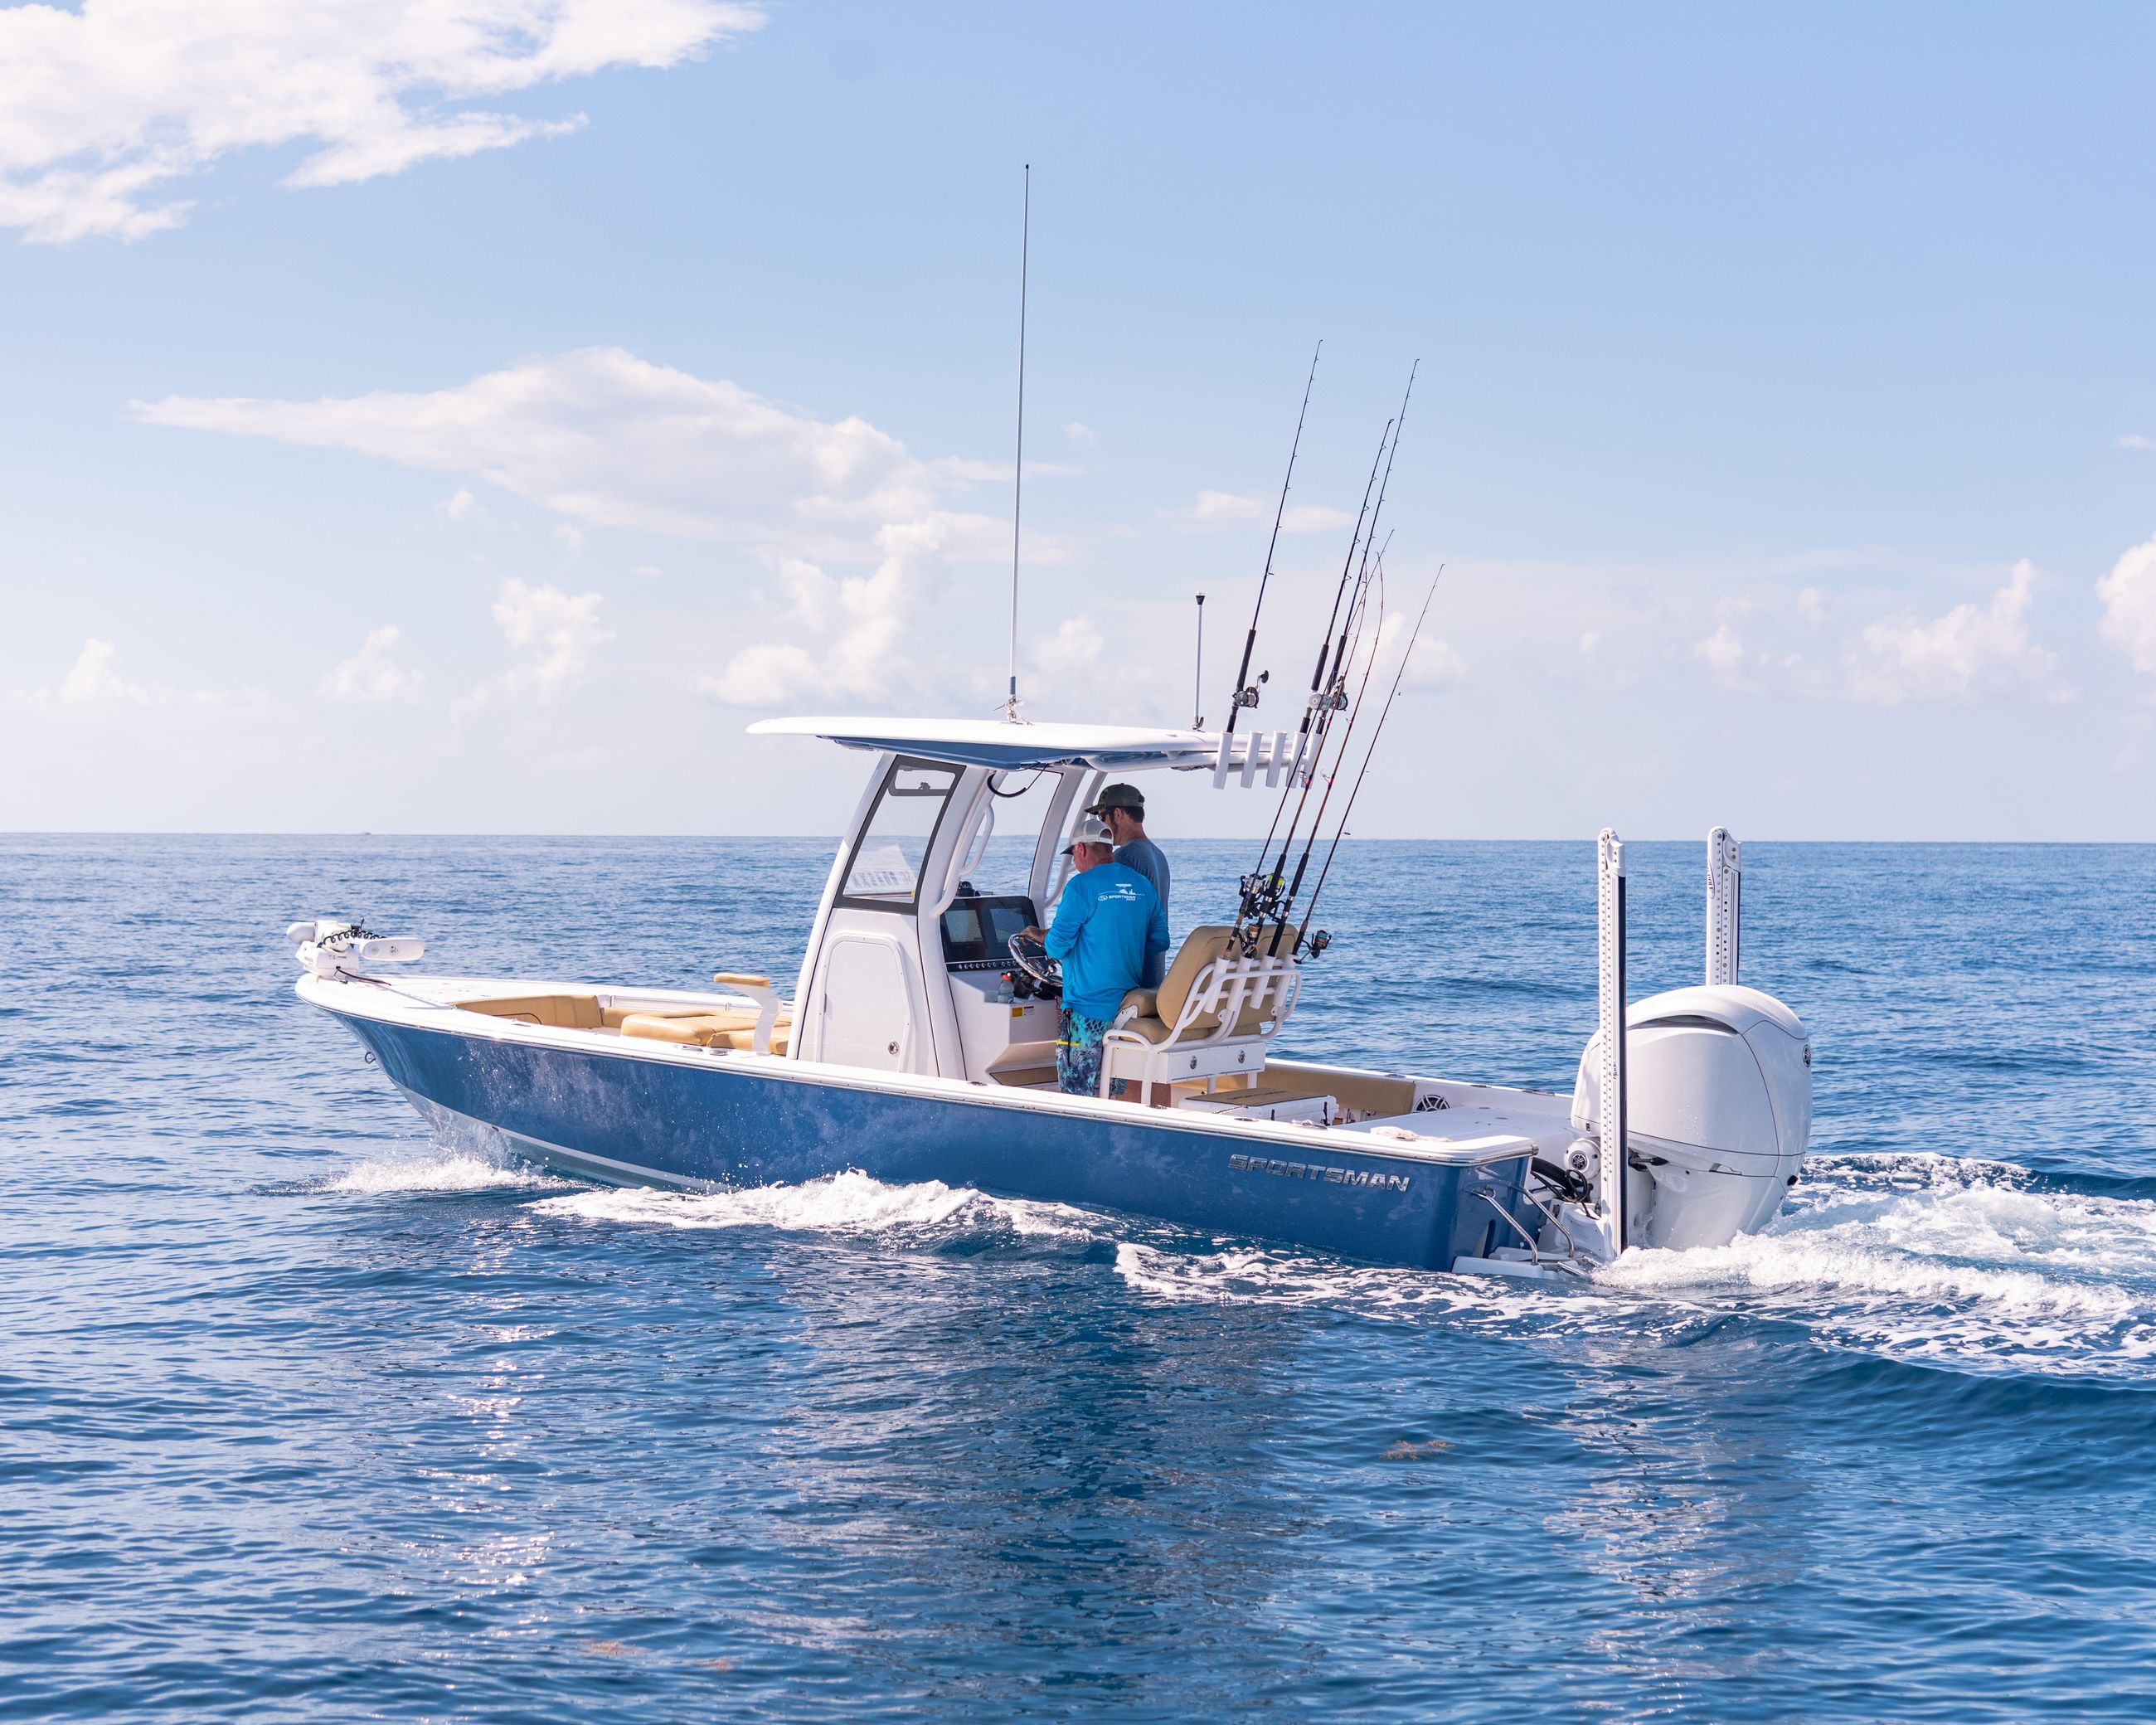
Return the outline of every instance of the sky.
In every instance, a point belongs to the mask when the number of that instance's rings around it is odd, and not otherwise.
[[[1254,667],[1271,671],[1260,722],[1291,727],[1378,439],[1419,362],[1385,510],[1388,644],[1408,670],[1353,829],[1372,838],[1697,837],[1718,823],[1755,839],[2156,840],[2156,255],[2145,90],[2156,18],[2144,6],[916,6],[671,0],[94,0],[0,10],[0,829],[831,834],[853,807],[865,762],[819,742],[743,736],[774,713],[994,715],[1006,674],[1022,175],[1032,168],[1019,678],[1029,717],[1153,724],[1222,718],[1315,344],[1324,341]],[[1261,829],[1265,798],[1183,780],[1158,788],[1155,836]],[[1204,685],[1194,701],[1195,594],[1207,594]]]

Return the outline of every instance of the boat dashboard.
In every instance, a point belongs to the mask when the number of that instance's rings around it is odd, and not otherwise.
[[[952,981],[952,996],[968,1077],[998,1081],[1052,1082],[1059,1003],[1014,963],[1009,947],[1012,937],[1039,923],[1036,906],[1028,895],[981,895],[963,888],[939,919],[943,960]]]
[[[1025,929],[1038,925],[1038,912],[1030,897],[1024,895],[979,895],[962,892],[940,917],[942,950],[946,968],[953,973],[1008,972],[1014,968],[1009,951],[1009,940]]]

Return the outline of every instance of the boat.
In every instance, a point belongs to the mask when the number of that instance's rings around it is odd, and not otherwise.
[[[293,923],[300,998],[346,1025],[398,1091],[450,1142],[481,1142],[578,1179],[701,1190],[804,1182],[854,1169],[888,1183],[929,1181],[1161,1219],[1199,1230],[1429,1270],[1553,1278],[1584,1275],[1629,1248],[1714,1246],[1768,1222],[1798,1177],[1810,1124],[1810,1041],[1786,1005],[1738,981],[1742,850],[1720,828],[1708,840],[1706,963],[1701,984],[1626,1002],[1623,845],[1609,831],[1598,842],[1599,1013],[1571,1095],[1294,1057],[1296,1012],[1326,974],[1306,940],[1255,937],[1242,917],[1191,928],[1157,989],[1127,994],[1106,1042],[1100,1095],[1064,1095],[1055,1084],[1056,979],[1019,941],[1061,889],[1066,838],[1110,776],[1205,773],[1220,791],[1310,784],[1315,757],[1291,734],[1000,720],[824,717],[764,720],[749,729],[765,739],[819,739],[868,757],[865,787],[834,855],[791,993],[750,968],[716,971],[709,993],[601,982],[430,976],[408,971],[424,941],[377,935],[348,916]]]

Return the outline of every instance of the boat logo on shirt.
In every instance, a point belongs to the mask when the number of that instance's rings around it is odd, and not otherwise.
[[[1230,1171],[1256,1172],[1281,1177],[1312,1179],[1333,1183],[1404,1192],[1409,1189],[1410,1176],[1367,1172],[1342,1166],[1279,1160],[1237,1153],[1228,1158]]]

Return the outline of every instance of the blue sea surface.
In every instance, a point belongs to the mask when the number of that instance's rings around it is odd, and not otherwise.
[[[1785,999],[1815,1037],[1818,1122],[1806,1177],[1769,1230],[1716,1251],[1635,1255],[1575,1292],[1384,1268],[1116,1215],[860,1176],[706,1196],[593,1189],[434,1142],[339,1026],[294,999],[286,922],[336,912],[428,940],[429,971],[697,986],[717,968],[792,971],[830,856],[827,841],[10,837],[0,855],[0,1718],[192,1721],[835,1719],[2002,1721],[2156,1718],[2156,850],[2084,847],[1748,845],[1744,978]],[[1567,1090],[1594,1017],[1592,854],[1587,845],[1350,844],[1321,915],[1337,943],[1309,973],[1292,1051]],[[1633,845],[1633,992],[1693,981],[1701,967],[1702,846]],[[1245,846],[1173,843],[1178,931],[1225,907]]]

